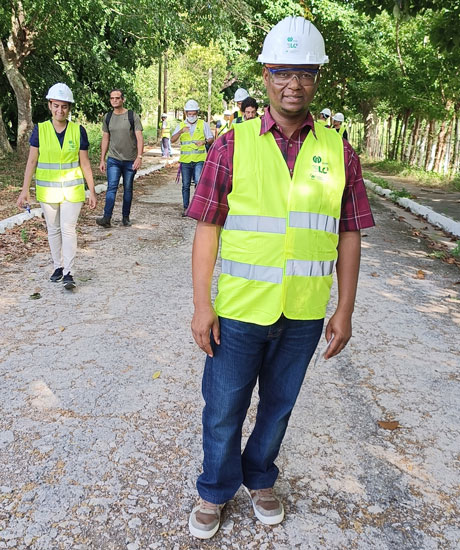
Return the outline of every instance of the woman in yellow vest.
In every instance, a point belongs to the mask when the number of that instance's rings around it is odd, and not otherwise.
[[[67,290],[75,289],[75,282],[71,273],[77,248],[76,225],[81,208],[85,200],[85,179],[89,188],[89,205],[92,210],[96,207],[96,198],[93,177],[88,152],[89,145],[86,132],[82,126],[68,120],[72,103],[74,103],[72,91],[64,83],[57,83],[50,88],[46,97],[52,119],[35,126],[30,139],[30,151],[25,171],[23,187],[17,201],[18,207],[26,207],[30,200],[29,188],[34,172],[36,181],[36,198],[42,208],[47,226],[49,243],[55,270],[49,280],[53,282],[62,281]]]

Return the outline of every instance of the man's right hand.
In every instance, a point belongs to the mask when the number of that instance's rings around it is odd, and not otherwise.
[[[189,132],[190,129],[189,126],[184,126],[181,131],[181,134]]]
[[[104,160],[101,160],[100,163],[99,168],[102,173],[105,173],[106,169],[106,164]]]
[[[196,308],[192,319],[191,326],[193,336],[197,344],[209,357],[213,357],[213,352],[210,341],[210,332],[212,332],[214,341],[218,345],[220,345],[220,327],[218,318],[212,306],[201,309]]]

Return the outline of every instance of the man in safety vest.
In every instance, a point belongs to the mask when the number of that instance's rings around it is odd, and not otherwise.
[[[267,35],[258,61],[263,63],[263,80],[271,103],[263,116],[237,125],[217,140],[210,152],[187,216],[198,220],[193,248],[192,266],[195,310],[192,322],[192,333],[199,347],[207,354],[202,386],[205,405],[203,412],[203,471],[196,484],[201,500],[190,514],[189,528],[192,535],[204,539],[212,537],[219,528],[222,507],[243,485],[250,498],[256,517],[264,524],[273,525],[283,521],[284,507],[272,489],[279,473],[275,461],[308,366],[321,336],[335,264],[337,268],[339,297],[336,309],[326,326],[325,337],[329,345],[324,357],[328,359],[338,354],[351,338],[351,321],[357,285],[360,257],[360,229],[374,225],[362,178],[359,159],[349,144],[333,132],[314,122],[309,109],[319,83],[321,66],[328,62],[322,36],[311,22],[301,17],[288,17],[277,24]],[[242,427],[256,382],[259,386],[259,401],[256,422],[241,454]],[[212,274],[221,240],[221,272],[214,308],[211,301]]]
[[[180,140],[180,167],[182,179],[183,217],[189,205],[190,197],[190,189],[192,178],[196,186],[200,178],[204,162],[207,154],[205,144],[212,144],[214,138],[211,130],[208,124],[198,117],[199,105],[195,100],[188,100],[184,108],[186,119],[176,127],[171,138],[172,143]]]
[[[141,166],[144,144],[142,132],[143,128],[139,116],[131,110],[124,108],[125,97],[121,89],[112,89],[110,93],[110,102],[113,110],[104,115],[102,128],[103,132],[101,144],[100,171],[107,174],[107,190],[103,216],[96,219],[97,224],[106,228],[111,227],[111,220],[120,178],[123,177],[123,191],[122,222],[123,226],[131,226],[130,215],[133,192],[133,183],[136,172]]]
[[[230,121],[232,112],[228,109],[224,111],[223,116],[223,120],[218,120],[216,124],[215,137],[216,139],[222,135],[223,134],[230,130],[231,126],[231,122]]]
[[[348,140],[348,134],[346,128],[344,124],[344,116],[342,113],[338,112],[339,113],[335,113],[332,117],[332,128],[336,130],[339,134],[342,137],[347,140]]]
[[[163,112],[159,126],[161,143],[161,148],[162,158],[170,158],[172,154],[171,149],[170,141],[171,133],[171,127],[170,123],[167,119],[167,114]]]
[[[244,121],[244,114],[241,108],[242,103],[248,96],[249,98],[249,93],[243,88],[239,88],[235,93],[234,100],[237,106],[238,110],[234,112],[230,120],[230,124],[240,123]]]
[[[329,108],[324,108],[320,113],[319,117],[317,121],[320,124],[325,127],[330,127],[330,123],[329,119],[331,115],[331,112]]]

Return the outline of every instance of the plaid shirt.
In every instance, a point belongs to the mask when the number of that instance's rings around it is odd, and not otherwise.
[[[224,225],[229,209],[227,197],[232,188],[233,159],[234,149],[234,131],[230,130],[219,138],[209,151],[199,182],[191,203],[187,211],[188,216],[195,219],[220,226]],[[344,155],[346,183],[342,199],[342,204],[339,231],[355,231],[375,225],[364,185],[359,158],[349,143],[344,139]],[[293,133],[290,139],[285,136],[272,117],[268,108],[261,118],[261,135],[271,131],[292,175],[296,159],[303,143],[309,132],[314,130],[314,123],[312,115],[308,114],[302,126]]]

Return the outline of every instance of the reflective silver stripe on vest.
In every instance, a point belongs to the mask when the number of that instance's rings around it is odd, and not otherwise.
[[[223,228],[227,230],[248,231],[286,234],[286,220],[283,218],[264,216],[236,215],[228,215]]]
[[[203,154],[207,152],[204,150],[199,150],[187,151],[183,151],[181,150],[180,154],[183,155],[194,155]]]
[[[339,220],[331,216],[316,213],[300,212],[291,211],[289,214],[289,227],[301,228],[318,230],[338,234]]]
[[[182,145],[186,145],[195,144],[197,140],[193,141],[181,141],[180,144]]]
[[[237,262],[230,260],[222,259],[222,273],[231,275],[231,276],[244,278],[250,280],[268,282],[278,284],[282,284],[283,274],[283,269],[281,268],[255,265]]]
[[[42,169],[56,170],[76,168],[80,166],[79,160],[74,162],[58,164],[60,163],[43,163],[39,162],[37,165],[37,168]]]
[[[54,182],[48,181],[36,180],[36,184],[40,186],[47,187],[70,187],[82,184],[84,184],[84,179],[79,178],[81,179],[77,179],[65,182]]]
[[[333,272],[335,261],[316,261],[294,260],[287,260],[286,265],[286,275],[289,276],[318,277],[331,275]]]

